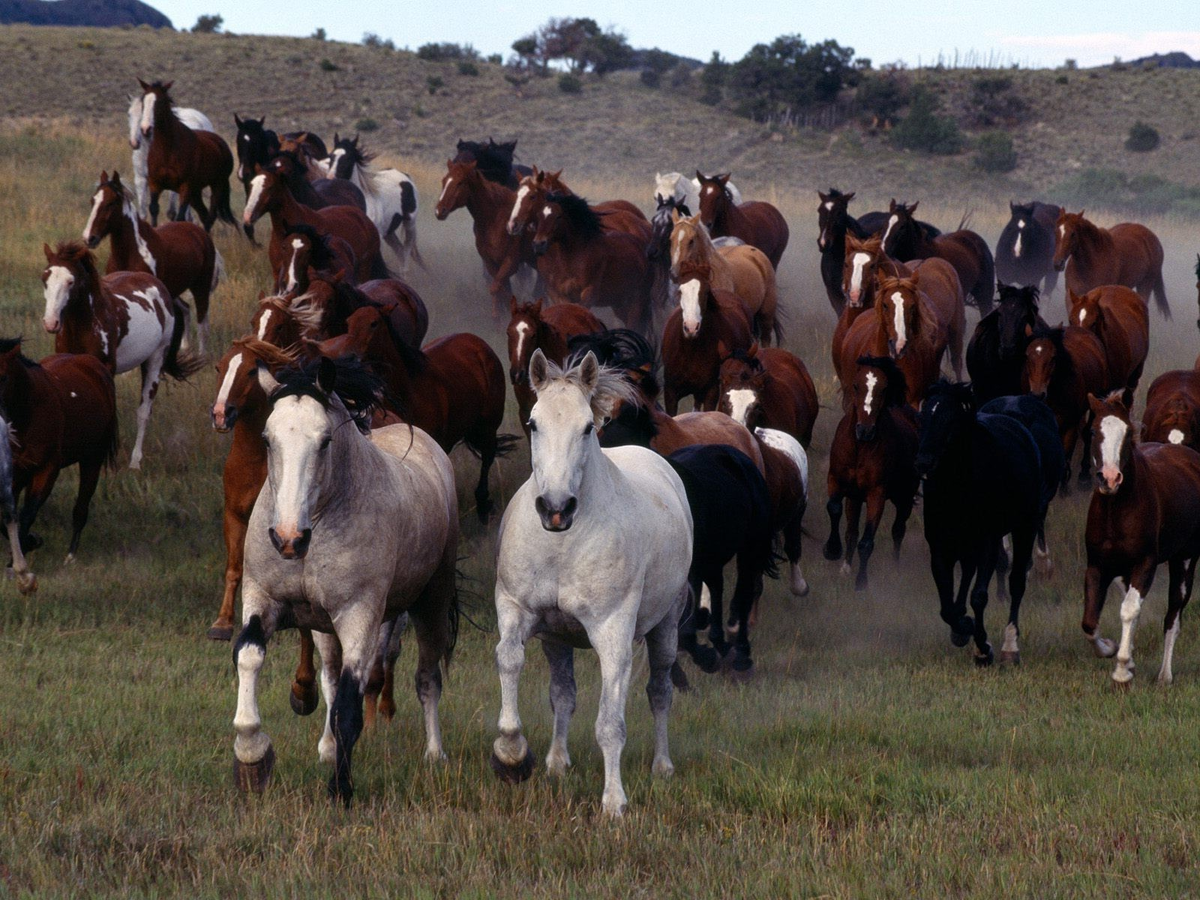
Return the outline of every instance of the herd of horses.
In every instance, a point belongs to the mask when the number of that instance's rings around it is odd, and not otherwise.
[[[592,203],[572,191],[559,172],[515,163],[516,143],[460,141],[442,179],[436,219],[467,209],[496,321],[507,321],[508,368],[484,338],[464,331],[428,341],[429,311],[404,276],[409,260],[423,265],[416,241],[417,189],[404,173],[377,169],[356,136],[326,143],[312,131],[276,134],[260,119],[238,117],[234,153],[202,114],[174,106],[170,83],[144,83],[129,107],[135,188],[102,171],[81,238],[46,247],[44,328],[55,336],[55,354],[36,363],[22,356],[20,339],[0,340],[1,500],[19,590],[36,590],[27,555],[42,544],[33,522],[63,468],[81,467],[69,554],[75,555],[101,471],[117,452],[115,375],[140,367],[143,385],[130,467],[137,467],[160,378],[189,379],[206,358],[208,313],[225,271],[210,234],[217,220],[236,225],[229,198],[234,168],[246,198],[240,225],[252,242],[256,221],[268,217],[270,277],[245,331],[220,357],[211,425],[233,436],[224,470],[225,586],[209,638],[233,642],[238,682],[233,774],[241,790],[265,789],[275,757],[255,699],[267,644],[278,629],[298,628],[302,642],[290,699],[297,714],[312,713],[322,693],[328,710],[318,752],[333,767],[330,794],[350,802],[353,748],[365,724],[394,715],[393,674],[403,630],[413,626],[429,759],[444,758],[438,714],[441,674],[457,639],[458,493],[448,455],[461,442],[480,458],[474,510],[485,524],[493,511],[488,472],[520,439],[501,432],[510,384],[530,448],[532,471],[500,519],[495,591],[501,712],[491,765],[508,782],[528,778],[535,764],[518,716],[518,686],[528,638],[538,636],[550,668],[554,730],[546,767],[555,774],[568,767],[567,730],[575,706],[574,649],[595,649],[603,681],[595,734],[605,762],[603,812],[618,816],[628,803],[619,772],[635,643],[646,642],[656,775],[672,772],[666,727],[673,687],[687,687],[680,649],[704,672],[753,673],[751,634],[765,578],[783,576],[796,596],[809,591],[800,563],[818,393],[804,361],[780,345],[786,319],[776,276],[791,230],[775,205],[743,198],[726,174],[656,175],[652,218],[627,199]],[[1148,357],[1150,300],[1168,318],[1161,243],[1141,224],[1104,228],[1048,203],[1015,204],[995,251],[964,223],[948,234],[915,217],[917,203],[851,216],[852,193],[820,192],[817,225],[821,276],[836,319],[829,346],[843,401],[829,454],[825,554],[866,589],[877,532],[890,503],[895,555],[919,501],[942,618],[956,647],[973,643],[978,666],[995,659],[983,618],[993,574],[1010,607],[999,658],[1019,662],[1019,610],[1031,568],[1052,566],[1044,528],[1052,501],[1067,490],[1080,438],[1079,484],[1094,486],[1087,522],[1084,633],[1098,655],[1116,657],[1115,682],[1131,680],[1133,631],[1160,562],[1170,575],[1161,681],[1171,681],[1173,649],[1200,549],[1200,370],[1166,372],[1151,385],[1140,430],[1129,413]],[[1112,580],[1123,588],[1119,645],[1099,635],[1098,618]],[[1065,269],[1067,325],[1049,326],[1044,305]],[[723,571],[733,562],[737,579],[726,613]],[[108,237],[111,253],[103,275],[92,252]],[[157,225],[163,192],[177,212]],[[623,327],[607,328],[595,311],[608,310]],[[194,306],[197,350],[187,339]],[[966,306],[980,314],[969,333]]]

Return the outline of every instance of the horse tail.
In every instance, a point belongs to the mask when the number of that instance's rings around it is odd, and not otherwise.
[[[495,458],[507,457],[521,442],[521,436],[510,433],[496,433],[495,438],[496,445],[494,452]],[[468,438],[463,443],[476,458],[482,458],[482,450]]]
[[[1160,268],[1155,277],[1155,282],[1152,288],[1152,293],[1157,307],[1159,311],[1166,320],[1171,320],[1172,316],[1171,310],[1165,292],[1165,287],[1162,273]]]
[[[402,227],[405,233],[405,243],[412,258],[424,271],[429,272],[428,267],[420,253],[417,240],[417,231],[415,217],[410,216],[405,218]]]
[[[181,343],[187,327],[187,307],[176,299],[174,310],[174,323],[171,340],[165,355],[162,371],[176,380],[185,381],[204,367],[204,359],[190,351],[181,349]]]
[[[381,249],[374,257],[371,263],[369,275],[371,280],[388,279],[394,278],[395,276],[386,263],[383,258]]]
[[[774,340],[777,347],[781,347],[783,343],[785,332],[783,325],[783,320],[787,316],[777,303],[773,320],[772,328]]]
[[[228,179],[219,180],[213,187],[212,192],[213,211],[220,220],[236,228],[238,224],[230,205],[230,199],[231,191]]]
[[[966,210],[963,214],[957,227],[955,230],[960,231],[966,229],[970,223],[973,212],[970,210]]]
[[[226,271],[224,261],[220,251],[214,247],[215,256],[212,277],[210,287],[210,291],[215,291],[220,283],[226,278]]]

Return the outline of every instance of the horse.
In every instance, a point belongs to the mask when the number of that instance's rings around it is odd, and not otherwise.
[[[747,351],[735,350],[721,362],[719,373],[719,400],[717,409],[749,428],[766,427],[782,431],[793,436],[806,448],[810,445],[819,403],[814,384],[808,371],[801,359],[781,348],[762,348],[753,343]]]
[[[561,171],[552,173],[533,166],[531,174],[521,178],[506,225],[509,234],[513,236],[519,235],[529,227],[536,227],[536,221],[551,194],[575,194],[561,179]],[[624,200],[614,200],[599,203],[591,207],[606,231],[624,232],[637,238],[644,247],[650,238],[649,224],[644,214],[633,204]]]
[[[550,299],[555,302],[571,302],[587,307],[610,307],[626,327],[646,331],[651,321],[650,275],[644,249],[646,242],[628,233],[605,228],[598,213],[582,198],[572,194],[549,193],[538,217],[532,243],[539,273],[545,282]]]
[[[966,351],[966,365],[977,402],[981,404],[998,397],[1022,393],[1022,378],[1029,335],[1034,329],[1048,327],[1039,313],[1039,290],[1035,285],[1017,286],[999,283],[997,306],[977,323]]]
[[[505,300],[513,297],[512,279],[523,271],[536,270],[537,261],[532,249],[532,236],[527,230],[514,237],[505,228],[516,194],[504,184],[489,179],[474,160],[463,162],[449,160],[442,181],[442,188],[435,209],[435,217],[442,222],[455,210],[465,206],[472,217],[476,249],[483,263],[493,304],[493,313],[498,316]]]
[[[1132,405],[1134,394],[1143,372],[1149,347],[1149,322],[1147,304],[1134,290],[1117,285],[1108,285],[1094,289],[1081,297],[1068,288],[1069,320],[1071,324],[1086,328],[1096,334],[1104,348],[1111,389],[1123,389],[1126,406]]]
[[[764,345],[768,345],[773,337],[777,342],[782,339],[782,330],[777,317],[777,287],[774,267],[762,251],[748,244],[716,247],[698,216],[683,217],[673,211],[670,243],[671,276],[681,285],[680,273],[683,266],[690,264],[709,267],[712,287],[737,295],[751,315],[754,331]]]
[[[977,413],[970,385],[943,382],[933,385],[919,414],[919,442],[915,465],[923,480],[923,507],[925,534],[930,551],[931,570],[939,597],[941,619],[950,626],[952,644],[962,648],[974,637],[976,666],[990,666],[995,658],[983,620],[988,598],[988,588],[1000,554],[1002,537],[1011,535],[1013,548],[1009,579],[1010,612],[1000,656],[1001,662],[1019,662],[1019,608],[1024,595],[1033,545],[1042,520],[1042,469],[1037,444],[1028,429],[1013,416]],[[961,565],[961,580],[956,596],[954,565]],[[968,595],[975,618],[965,614]]]
[[[1066,271],[1067,289],[1080,296],[1100,286],[1112,284],[1126,286],[1134,290],[1148,303],[1153,295],[1161,316],[1170,321],[1171,311],[1166,296],[1162,273],[1164,254],[1161,242],[1151,230],[1137,223],[1120,223],[1107,230],[1085,219],[1085,210],[1073,215],[1063,210],[1057,220],[1057,234],[1053,265],[1057,271]]]
[[[700,183],[699,219],[713,237],[729,235],[737,237],[762,251],[776,270],[788,243],[789,231],[785,219],[773,205],[762,201],[750,201],[739,204],[735,202],[728,188],[729,173],[707,177],[698,171],[696,175]]]
[[[17,498],[13,489],[13,434],[6,417],[8,413],[0,413],[0,521],[6,530],[11,556],[11,562],[8,570],[17,583],[18,591],[23,594],[35,593],[38,586],[37,577],[32,571],[22,550],[19,532],[19,517]]]
[[[153,134],[143,140],[141,129],[144,93],[128,95],[129,105],[127,112],[132,161],[138,216],[144,219],[148,214],[149,195],[147,190],[149,149]],[[215,132],[215,128],[207,116],[195,108],[172,107],[173,114],[185,125],[193,130]],[[174,191],[166,191],[168,204],[168,217],[175,220],[178,216],[177,195]]]
[[[693,215],[699,212],[700,181],[696,178],[689,179],[678,172],[671,172],[666,174],[656,173],[653,199],[657,206],[669,201],[682,205],[681,214],[686,215]],[[741,193],[734,184],[728,183],[728,188],[736,205],[742,203]]]
[[[498,433],[504,416],[506,395],[503,365],[489,345],[480,338],[470,333],[450,334],[417,349],[395,332],[390,319],[377,309],[366,305],[349,316],[345,333],[320,343],[320,352],[333,358],[352,353],[379,370],[396,404],[396,411],[402,419],[429,434],[447,454],[461,441],[482,460],[475,495],[477,516],[485,522],[493,507],[488,487],[488,474],[496,458],[508,454],[516,442],[514,436]]]
[[[274,131],[265,127],[265,116],[257,120],[251,117],[241,118],[235,112],[234,117],[237,133],[235,144],[238,159],[237,178],[242,182],[247,198],[250,192],[250,184],[257,166],[265,166],[282,151],[281,136]],[[310,156],[319,160],[328,156],[326,145],[317,135],[306,131],[283,134],[282,138],[301,142]]]
[[[1194,370],[1176,370],[1165,372],[1152,382],[1147,392],[1141,435],[1141,441],[1180,444],[1200,450],[1200,371]]]
[[[784,556],[789,563],[789,590],[795,596],[806,596],[810,589],[800,567],[802,547],[803,519],[807,506],[809,470],[807,454],[798,441],[790,435],[778,430],[760,427],[753,430],[763,461],[763,469],[771,502],[771,529],[779,537]],[[755,618],[752,613],[751,625]]]
[[[1063,211],[1059,206],[1036,201],[1023,204],[1009,203],[1011,216],[997,242],[994,258],[997,281],[1016,286],[1039,286],[1042,294],[1051,295],[1057,284],[1058,273],[1054,266],[1056,221]]]
[[[444,760],[437,706],[441,691],[440,662],[449,663],[457,632],[458,611],[455,584],[458,526],[453,470],[448,458],[427,434],[403,423],[371,431],[365,425],[379,385],[359,366],[322,360],[313,367],[281,372],[278,380],[261,367],[257,375],[271,405],[263,433],[267,443],[267,479],[253,509],[246,537],[242,628],[232,652],[238,676],[234,776],[238,789],[263,792],[271,776],[275,753],[262,727],[256,700],[257,684],[268,642],[278,628],[312,627],[322,658],[321,688],[330,712],[318,748],[321,760],[335,765],[329,786],[331,796],[349,805],[352,797],[352,749],[363,727],[363,694],[380,647],[390,644],[397,618],[406,612],[414,623],[419,650],[416,691],[424,711],[427,760]]]
[[[891,531],[895,558],[897,563],[920,481],[915,465],[918,443],[917,416],[908,403],[904,375],[891,357],[860,357],[851,391],[853,405],[839,422],[830,450],[826,508],[830,521],[830,533],[822,551],[827,560],[835,561],[843,556],[839,526],[844,506],[846,511],[845,550],[841,571],[849,575],[856,546],[860,562],[854,588],[860,592],[868,588],[868,565],[887,502],[891,502],[896,512]],[[858,537],[860,516],[865,503],[867,518],[861,541]]]
[[[210,299],[224,273],[224,266],[209,234],[197,225],[186,221],[167,222],[155,229],[137,215],[135,199],[114,171],[111,178],[103,170],[92,200],[92,208],[82,234],[83,240],[93,251],[107,235],[110,239],[110,254],[105,274],[120,272],[144,272],[156,277],[165,285],[171,296],[177,299],[185,292],[190,292],[195,303],[197,336],[200,356],[206,353]]]
[[[1055,328],[1035,328],[1029,335],[1022,378],[1022,391],[1044,400],[1056,416],[1068,469],[1064,472],[1063,485],[1064,493],[1069,487],[1069,469],[1082,424],[1084,441],[1079,477],[1080,483],[1087,483],[1089,476],[1091,429],[1083,421],[1088,412],[1087,394],[1097,392],[1104,393],[1110,383],[1104,347],[1094,333],[1078,326],[1069,325]]]
[[[847,258],[847,238],[852,237],[861,240],[868,236],[855,218],[848,213],[848,204],[855,197],[855,192],[843,193],[831,187],[828,193],[818,191],[820,202],[818,208],[818,246],[821,256],[821,273],[827,296],[836,315],[840,317],[847,299],[844,284],[844,270]]]
[[[490,136],[487,143],[459,139],[456,145],[456,155],[451,162],[458,163],[476,163],[481,174],[488,180],[506,187],[515,192],[519,184],[520,178],[533,173],[531,167],[513,162],[518,141],[496,142]]]
[[[42,546],[43,540],[31,530],[37,515],[50,494],[62,469],[79,465],[79,486],[72,514],[72,534],[65,563],[74,561],[102,468],[113,463],[118,437],[115,390],[112,375],[102,362],[87,354],[55,354],[35,363],[21,354],[22,338],[0,340],[0,404],[5,422],[5,449],[10,466],[4,474],[5,512],[13,555],[13,570],[22,594],[36,590],[36,581],[23,556]],[[23,493],[25,498],[18,515],[14,513]]]
[[[675,415],[680,400],[692,396],[697,410],[715,410],[719,404],[720,370],[722,360],[736,350],[748,351],[753,341],[750,322],[744,304],[735,294],[711,286],[711,270],[703,264],[687,263],[680,268],[680,306],[672,312],[665,325],[661,344],[664,367],[664,405],[668,414]]]
[[[879,273],[900,277],[911,275],[912,268],[889,257],[882,253],[882,239],[876,236],[860,240],[852,234],[846,234],[841,242],[844,246],[839,293],[841,300],[839,316],[831,342],[831,355],[836,372],[842,361],[845,338],[856,320],[866,311],[874,309],[876,302],[875,287]]]
[[[897,203],[894,199],[890,203],[890,216],[882,239],[884,252],[898,260],[906,262],[917,259],[940,258],[950,263],[958,275],[964,295],[969,295],[972,303],[983,316],[992,310],[995,291],[995,268],[991,251],[985,240],[975,232],[961,227],[956,231],[930,238],[913,217],[920,202],[909,204]]]
[[[194,131],[178,119],[172,111],[173,101],[168,92],[173,82],[147,84],[139,79],[144,92],[141,132],[144,138],[155,137],[150,143],[147,159],[147,183],[151,224],[157,225],[160,193],[164,190],[177,190],[181,205],[194,207],[206,231],[210,231],[217,218],[232,225],[236,223],[230,205],[229,179],[233,169],[233,158],[228,146],[220,136],[210,131]],[[205,205],[202,192],[206,187],[211,189],[211,209]]]
[[[418,248],[416,221],[419,199],[415,183],[409,175],[393,168],[378,170],[370,168],[375,155],[365,151],[359,144],[359,138],[341,138],[335,133],[334,148],[328,158],[330,171],[334,177],[350,181],[360,189],[366,200],[368,217],[375,224],[379,235],[399,258],[401,275],[407,271],[409,257],[424,269],[425,265]]]
[[[532,476],[513,495],[500,526],[495,599],[500,640],[495,651],[502,693],[499,734],[493,745],[492,766],[500,778],[514,783],[529,778],[535,761],[522,731],[518,710],[518,686],[528,638],[539,635],[550,666],[554,729],[546,766],[552,775],[563,775],[570,763],[566,737],[575,704],[574,647],[595,647],[600,661],[602,686],[595,734],[606,763],[602,810],[607,817],[620,817],[628,805],[619,770],[625,739],[625,709],[635,641],[645,640],[651,672],[647,691],[655,722],[654,774],[665,777],[674,772],[668,749],[667,725],[680,620],[689,597],[688,581],[694,530],[685,489],[674,469],[658,455],[638,446],[601,449],[596,434],[616,402],[633,400],[633,386],[618,372],[602,369],[592,353],[567,370],[553,364],[538,350],[530,363],[530,381],[538,397],[532,413]]]
[[[1157,678],[1161,685],[1173,682],[1172,659],[1183,610],[1191,596],[1200,548],[1200,522],[1194,513],[1200,503],[1200,454],[1188,446],[1168,443],[1136,444],[1128,410],[1116,392],[1104,399],[1089,394],[1088,401],[1100,438],[1093,442],[1094,466],[1098,477],[1089,508],[1085,536],[1087,555],[1083,633],[1098,657],[1117,657],[1112,679],[1117,687],[1128,687],[1134,676],[1133,640],[1142,607],[1160,563],[1167,562],[1169,575],[1162,664]],[[1119,646],[1100,636],[1099,621],[1108,589],[1115,578],[1121,579],[1125,594],[1120,611],[1122,628]]]
[[[48,265],[42,274],[45,304],[43,327],[54,336],[57,353],[86,353],[97,357],[114,376],[140,366],[143,386],[137,414],[137,433],[129,468],[140,469],[146,428],[162,374],[183,382],[200,369],[203,361],[180,347],[186,324],[186,309],[155,276],[140,272],[117,272],[100,277],[93,255],[81,241],[60,242],[54,251],[46,244],[42,245]]]
[[[365,214],[367,210],[365,198],[360,188],[352,182],[342,179],[320,177],[314,179],[310,176],[308,164],[300,154],[290,151],[280,151],[261,167],[280,176],[296,201],[312,209],[321,209],[331,206],[353,206]]]
[[[420,295],[406,283],[397,279],[379,279],[357,286],[317,276],[310,279],[306,293],[292,299],[288,311],[298,319],[306,338],[321,339],[347,332],[349,316],[362,307],[373,307],[385,318],[396,337],[412,348],[419,348],[428,331],[428,312]]]
[[[857,223],[865,236],[878,236],[883,239],[893,216],[893,212],[882,210],[867,212],[857,218]],[[930,240],[938,237],[942,234],[941,230],[926,221],[917,219],[916,223]]]
[[[281,294],[294,297],[307,292],[310,281],[310,270],[328,279],[339,281],[354,280],[355,256],[348,243],[335,235],[321,234],[314,228],[301,222],[286,227],[283,238],[286,261],[275,289]]]
[[[506,330],[509,365],[509,377],[518,406],[518,415],[528,438],[528,418],[534,402],[534,395],[528,381],[528,368],[533,352],[540,348],[551,362],[561,365],[566,362],[569,352],[569,339],[576,336],[605,331],[603,323],[584,307],[569,303],[563,303],[546,306],[542,298],[532,303],[522,304],[513,296],[510,300],[510,320]]]
[[[354,277],[360,281],[389,276],[380,253],[380,233],[363,212],[352,206],[333,206],[315,210],[301,204],[294,199],[280,175],[260,167],[252,180],[250,195],[243,212],[243,223],[251,227],[264,213],[270,216],[272,230],[268,254],[275,282],[279,281],[287,259],[286,236],[288,229],[300,224],[309,225],[319,236],[331,235],[344,240],[353,254],[355,262]]]
[[[1197,254],[1197,261],[1194,272],[1197,279],[1198,306],[1200,306],[1200,254]],[[1200,317],[1198,317],[1197,322],[1198,328],[1200,328]]]

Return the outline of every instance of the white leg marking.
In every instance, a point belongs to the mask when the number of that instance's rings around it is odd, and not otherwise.
[[[264,758],[270,746],[270,739],[261,729],[261,721],[256,696],[258,676],[265,658],[265,649],[255,644],[246,644],[239,649],[236,660],[238,679],[237,704],[234,721],[235,734],[234,749],[237,759],[246,764],[253,764]]]
[[[1117,655],[1116,667],[1112,675],[1113,680],[1118,683],[1128,683],[1133,677],[1133,664],[1132,657],[1134,637],[1142,604],[1144,599],[1136,589],[1131,586],[1121,604],[1120,615],[1122,626],[1122,633]]]
[[[1181,626],[1182,610],[1177,615],[1170,629],[1165,632],[1162,662],[1158,678],[1160,684],[1171,684],[1173,680],[1172,665],[1174,648]]]

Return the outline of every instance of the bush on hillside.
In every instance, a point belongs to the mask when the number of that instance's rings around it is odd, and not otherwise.
[[[858,71],[852,66],[854,51],[831,40],[809,45],[799,34],[778,36],[772,43],[755,45],[744,57],[730,67],[728,86],[739,113],[754,119],[766,119],[781,113],[804,110],[833,102],[843,88],[857,83]]]
[[[209,15],[200,15],[192,29],[193,33],[219,33],[223,26],[223,17],[219,14],[213,14]]]
[[[460,60],[457,65],[457,69],[460,75],[471,77],[477,77],[481,72],[475,62],[468,60]]]
[[[367,117],[358,120],[355,125],[356,130],[362,132],[371,132],[377,130],[379,127],[379,123],[373,118]]]
[[[364,34],[362,41],[363,46],[374,49],[396,50],[394,43],[390,38],[386,39],[374,33],[369,32]]]
[[[568,73],[560,75],[557,83],[560,91],[567,94],[577,94],[582,92],[583,86],[582,79],[575,75]]]
[[[1005,131],[994,131],[981,134],[975,144],[974,166],[983,171],[991,173],[1006,173],[1016,168],[1017,156],[1011,136]]]
[[[323,41],[327,40],[327,35],[326,30],[322,27],[317,27],[310,38],[319,41]]]
[[[449,42],[442,42],[438,43],[427,43],[419,47],[416,52],[418,58],[427,61],[455,61],[460,60],[475,61],[480,58],[479,52],[470,44],[465,45]]]
[[[1029,114],[1029,104],[1014,89],[1012,78],[1006,75],[985,75],[972,81],[967,107],[968,123],[970,127],[979,128],[995,127],[999,125],[1012,126],[1024,120]]]
[[[1133,152],[1149,152],[1155,150],[1160,145],[1160,136],[1157,130],[1144,122],[1138,121],[1130,128],[1125,145],[1126,149]]]
[[[891,132],[891,140],[897,147],[937,155],[953,155],[961,152],[965,145],[966,140],[954,118],[937,114],[937,101],[927,89],[921,88],[914,91],[908,114]]]
[[[911,89],[908,77],[902,70],[892,68],[863,75],[856,91],[856,98],[860,107],[880,125],[895,121],[898,114],[911,100]]]

